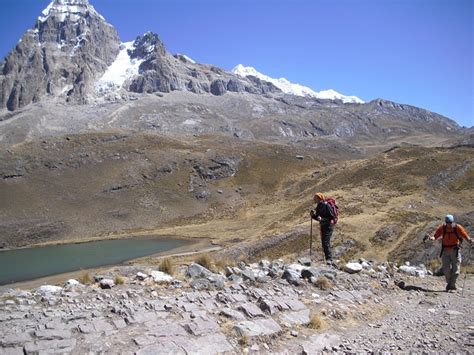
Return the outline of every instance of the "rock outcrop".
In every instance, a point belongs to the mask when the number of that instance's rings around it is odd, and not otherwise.
[[[272,84],[255,78],[243,78],[214,66],[201,64],[191,61],[180,55],[172,55],[168,52],[156,33],[149,32],[137,38],[133,44],[133,50],[129,51],[130,58],[141,62],[138,75],[131,78],[129,83],[124,88],[129,91],[137,93],[144,93],[180,91],[189,91],[199,94],[210,93],[217,96],[224,95],[227,91],[234,92],[247,92],[255,94],[265,94],[271,92],[282,92]]]
[[[237,267],[227,266],[228,277],[212,272],[198,264],[182,265],[180,281],[144,265],[117,267],[106,272],[105,276],[93,278],[107,287],[81,284],[69,279],[63,287],[46,285],[32,290],[0,290],[0,353],[27,354],[47,352],[74,353],[111,352],[140,354],[175,353],[215,354],[220,353],[283,353],[308,354],[326,352],[350,353],[369,352],[463,352],[468,344],[470,323],[472,319],[470,299],[443,292],[434,292],[443,285],[442,279],[429,276],[421,278],[404,274],[393,264],[357,260],[364,267],[358,274],[350,274],[333,267],[324,266],[314,263],[310,266],[295,263],[287,265],[281,260],[263,260],[253,264],[240,263]],[[221,283],[203,282],[196,288],[198,280],[208,280],[215,276],[221,277]],[[287,270],[291,270],[297,283],[283,278]],[[236,278],[235,275],[251,272],[256,278]],[[124,280],[123,285],[113,285],[113,277]],[[472,287],[472,280],[465,287]],[[456,306],[452,303],[456,296]]]

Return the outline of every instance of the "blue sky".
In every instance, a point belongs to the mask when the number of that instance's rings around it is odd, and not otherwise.
[[[128,41],[147,31],[157,32],[168,50],[173,53],[184,53],[198,62],[214,64],[230,71],[238,63],[254,67],[260,72],[275,78],[284,77],[295,83],[306,85],[317,91],[331,89],[347,95],[355,95],[366,101],[382,98],[421,107],[444,115],[466,126],[474,126],[474,49],[474,1],[467,0],[90,0],[91,4],[117,29],[122,41]],[[0,0],[0,56],[4,57],[13,47],[26,29],[31,28],[41,11],[49,4],[50,0]]]

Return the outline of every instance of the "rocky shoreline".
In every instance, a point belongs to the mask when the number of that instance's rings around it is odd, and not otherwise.
[[[431,276],[424,267],[398,266],[391,263],[374,263],[364,260],[332,266],[317,264],[304,257],[293,263],[278,260],[247,264],[241,261],[234,266],[226,266],[217,274],[195,263],[180,266],[174,278],[147,265],[119,266],[92,276],[92,283],[85,285],[71,279],[61,286],[44,285],[30,290],[4,290],[0,295],[0,354],[93,353],[148,354],[166,353],[181,354],[242,353],[294,353],[313,354],[319,352],[357,353],[366,352],[471,352],[474,346],[474,321],[471,301],[473,281],[467,277],[464,291],[455,294],[443,292],[443,279]]]

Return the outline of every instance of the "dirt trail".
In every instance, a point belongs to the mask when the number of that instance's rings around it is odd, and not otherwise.
[[[338,350],[352,351],[351,350],[380,352],[384,351],[425,352],[423,351],[472,353],[474,349],[474,317],[472,296],[474,296],[474,275],[470,274],[466,280],[464,292],[448,293],[444,291],[445,284],[443,277],[412,278],[405,282],[405,290],[400,289],[390,295],[390,299],[379,300],[391,308],[390,314],[375,321],[359,324],[356,329],[349,329],[341,334],[343,339]],[[458,288],[463,287],[464,275],[461,275],[458,280]]]

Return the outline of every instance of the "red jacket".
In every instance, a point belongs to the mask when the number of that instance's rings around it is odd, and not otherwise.
[[[440,237],[444,237],[443,238],[442,243],[443,247],[447,248],[456,246],[460,244],[459,238],[463,238],[467,240],[470,239],[468,234],[464,228],[461,225],[453,223],[451,224],[441,224],[437,229],[434,235],[435,240],[439,239]],[[446,229],[446,233],[444,233],[445,227]],[[456,231],[452,228],[455,227]],[[457,230],[457,236],[455,235]]]

